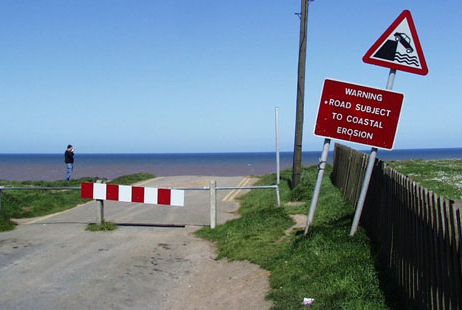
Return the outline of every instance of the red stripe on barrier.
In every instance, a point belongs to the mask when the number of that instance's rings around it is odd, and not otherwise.
[[[158,189],[158,204],[170,205],[171,201],[171,190],[169,189]]]
[[[144,201],[144,187],[137,187],[133,186],[132,189],[132,202],[138,202],[143,203]]]
[[[106,194],[107,200],[113,200],[118,201],[119,197],[119,185],[109,184],[108,184],[106,188]]]
[[[93,183],[89,183],[83,182],[85,183],[81,183],[81,196],[82,198],[86,198],[93,199]]]

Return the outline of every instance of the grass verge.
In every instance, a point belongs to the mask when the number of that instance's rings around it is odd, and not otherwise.
[[[106,183],[111,184],[130,185],[138,182],[150,179],[155,178],[155,175],[148,173],[136,173],[138,174],[133,174],[119,177],[112,180]]]
[[[316,167],[302,168],[302,181],[298,188],[291,191],[289,185],[291,174],[290,170],[283,171],[280,191],[282,201],[288,201],[294,198],[303,198],[307,203],[303,206],[277,208],[274,191],[252,191],[242,199],[240,211],[241,217],[219,226],[215,229],[205,228],[198,231],[197,235],[217,243],[218,256],[230,260],[248,260],[271,272],[270,282],[271,288],[268,297],[273,301],[274,309],[303,309],[301,302],[305,296],[316,299],[310,309],[388,309],[393,301],[388,300],[380,288],[379,274],[375,269],[375,258],[370,246],[370,242],[364,231],[360,228],[354,238],[349,238],[349,231],[354,212],[353,206],[345,201],[339,191],[332,185],[328,176],[331,171],[330,165],[326,172],[313,224],[310,228],[308,236],[304,236],[302,228],[285,237],[284,232],[294,224],[289,214],[306,214],[312,194],[312,189],[317,173]],[[275,183],[275,175],[266,175],[257,184],[266,185]]]
[[[388,162],[391,166],[399,172],[412,178],[426,188],[448,199],[458,200],[462,199],[462,159],[448,159],[446,160],[419,160],[397,161],[392,161]]]
[[[11,222],[10,218],[27,218],[41,216],[63,211],[74,207],[91,200],[80,198],[80,190],[64,190],[3,190],[1,199],[2,207],[0,215],[0,231],[6,231],[14,228],[14,223]],[[7,187],[79,187],[81,182],[96,182],[97,179],[107,180],[103,178],[94,177],[88,178],[75,179],[68,181],[14,181],[0,180],[1,185]],[[129,184],[156,177],[154,175],[146,173],[138,173],[117,178],[107,183],[128,185]]]

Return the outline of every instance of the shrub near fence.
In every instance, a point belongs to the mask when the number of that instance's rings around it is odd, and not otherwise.
[[[462,309],[462,258],[461,254],[462,242],[461,222],[462,218],[462,203],[442,198],[421,186],[406,176],[402,175],[377,158],[373,171],[360,223],[366,230],[377,247],[383,264],[392,272],[404,294],[415,307],[421,309]],[[334,165],[331,177],[333,182],[343,193],[346,199],[356,205],[368,160],[368,155],[336,143],[334,154]]]

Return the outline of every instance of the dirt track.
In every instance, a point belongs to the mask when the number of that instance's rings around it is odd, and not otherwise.
[[[186,205],[183,209],[113,202],[107,202],[105,209],[106,220],[129,224],[111,232],[85,232],[86,225],[95,220],[95,203],[90,203],[63,213],[27,222],[17,227],[14,231],[0,234],[0,308],[5,309],[247,309],[267,309],[272,305],[263,299],[268,289],[268,273],[247,262],[235,262],[229,263],[225,260],[216,260],[212,244],[194,236],[193,231],[209,223],[208,191],[190,191],[185,194]],[[196,186],[209,183],[210,177],[168,177],[154,180],[144,185],[153,187],[168,186]],[[228,191],[218,192],[218,219],[219,223],[235,217],[238,206],[235,201],[221,201]],[[243,177],[215,178],[219,186],[234,186],[241,181]],[[150,224],[185,224],[184,228],[155,227]]]

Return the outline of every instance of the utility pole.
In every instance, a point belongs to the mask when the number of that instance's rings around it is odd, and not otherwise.
[[[299,185],[301,173],[302,151],[303,120],[304,118],[304,102],[305,80],[306,49],[307,27],[309,2],[313,1],[315,0],[301,0],[300,29],[298,71],[297,97],[296,114],[295,139],[294,145],[293,164],[292,189]]]

